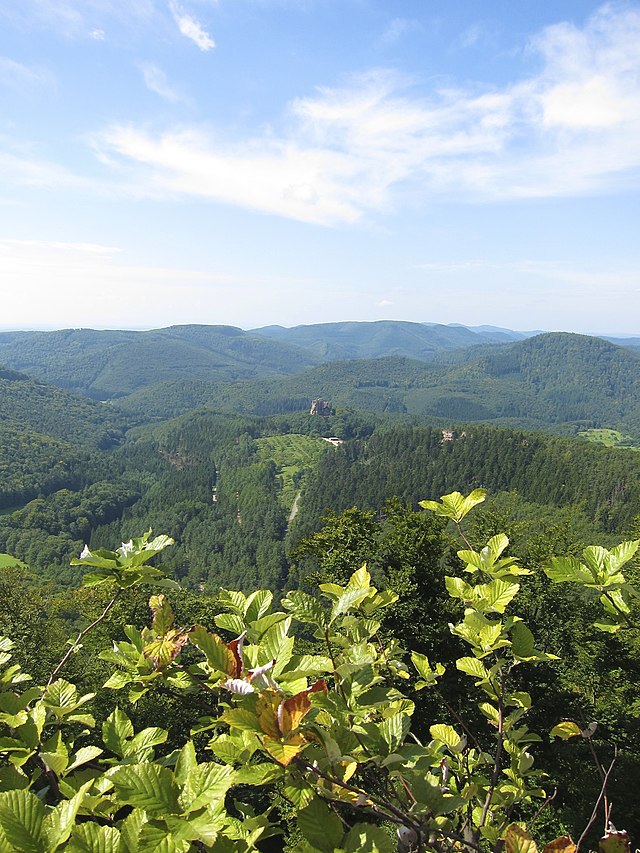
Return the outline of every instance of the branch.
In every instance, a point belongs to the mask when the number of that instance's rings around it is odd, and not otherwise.
[[[498,699],[498,740],[493,770],[491,778],[490,785],[483,807],[479,827],[485,826],[484,825],[502,767],[502,759],[504,735],[504,708],[503,704],[504,688],[504,674],[502,668],[500,668],[500,692],[496,691]]]
[[[576,845],[576,853],[578,853],[580,846],[588,833],[596,818],[598,809],[603,799],[606,795],[606,788],[608,780],[617,759],[617,746],[615,749],[614,756],[608,768],[604,774],[600,793],[596,802],[589,821],[578,841]],[[608,810],[605,806],[605,821],[608,817]]]
[[[79,633],[51,674],[47,683],[47,687],[51,685],[57,676],[64,667],[71,656],[77,649],[78,645],[86,635],[105,619],[123,592],[123,588],[118,588],[115,594],[106,606],[101,614],[90,624]]]

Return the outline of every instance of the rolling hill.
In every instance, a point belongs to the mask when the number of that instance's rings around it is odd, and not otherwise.
[[[187,383],[170,382],[144,390],[118,401],[126,411],[160,418],[179,414],[199,405],[223,411],[266,415],[307,410],[312,397],[321,397],[338,407],[460,421],[485,421],[505,425],[576,432],[578,428],[621,427],[636,434],[640,431],[640,359],[633,351],[593,337],[562,333],[547,333],[508,345],[479,347],[443,354],[428,363],[397,356],[374,359],[343,361],[319,365],[291,376],[233,383],[191,381]]]

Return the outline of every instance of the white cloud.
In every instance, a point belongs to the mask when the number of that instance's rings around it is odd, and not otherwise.
[[[216,47],[214,41],[200,23],[192,16],[183,11],[175,1],[171,0],[169,7],[181,34],[192,41],[201,51],[206,52]]]
[[[41,86],[51,87],[54,83],[54,79],[52,75],[48,70],[22,64],[7,57],[0,56],[0,87],[7,87],[22,92]]]
[[[21,0],[14,3],[0,3],[0,17],[23,29],[43,29],[60,34],[66,38],[90,38],[94,40],[103,40],[105,33],[103,27],[106,20],[115,21],[128,28],[138,26],[143,20],[146,24],[157,12],[156,7],[158,0],[137,0],[133,3],[128,0],[49,0]]]
[[[144,178],[150,192],[188,195],[235,204],[304,221],[327,224],[355,222],[371,211],[388,212],[407,195],[416,204],[443,195],[469,201],[565,196],[623,189],[640,178],[640,51],[640,9],[605,6],[581,29],[566,23],[546,28],[531,41],[530,50],[542,59],[539,73],[501,88],[436,88],[417,96],[417,83],[385,69],[362,73],[340,88],[319,88],[315,94],[290,103],[285,128],[248,139],[225,138],[202,128],[184,128],[158,133],[134,126],[109,128],[97,142],[102,154],[151,170]]]
[[[560,282],[576,286],[576,292],[584,294],[589,288],[594,294],[601,293],[608,297],[614,292],[633,293],[640,282],[640,268],[616,268],[609,265],[605,268],[595,269],[591,266],[583,268],[553,260],[537,260],[523,259],[511,261],[493,261],[485,259],[474,259],[465,261],[441,262],[427,262],[413,267],[430,275],[446,275],[463,277],[490,274],[499,274],[505,278],[521,282],[524,276],[547,280],[556,285]]]
[[[166,100],[174,103],[183,100],[182,96],[175,88],[170,85],[164,72],[156,65],[152,63],[145,63],[140,66],[145,84],[149,90]]]
[[[377,42],[382,47],[390,47],[394,46],[408,33],[421,29],[421,25],[417,20],[408,18],[398,17],[391,20]]]

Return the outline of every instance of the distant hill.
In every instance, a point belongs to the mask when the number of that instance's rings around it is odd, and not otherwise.
[[[399,413],[460,421],[483,421],[530,428],[593,427],[622,427],[637,434],[640,429],[640,358],[631,351],[597,338],[564,333],[547,333],[508,345],[484,346],[442,354],[428,362],[396,356],[375,359],[343,361],[323,364],[290,376],[230,384],[215,382],[166,383],[153,389],[145,389],[118,402],[127,411],[159,417],[179,414],[199,405],[221,410],[267,415],[305,410],[314,396],[328,400],[335,407],[360,409],[383,413]]]
[[[102,474],[98,451],[113,447],[120,442],[132,420],[119,411],[10,369],[0,368],[0,511],[18,506],[34,498],[62,489],[78,489]]]
[[[246,332],[231,326],[182,325],[147,332],[78,330],[0,333],[0,363],[99,400],[111,400],[139,420],[168,418],[202,406],[225,412],[272,414],[305,411],[313,397],[322,397],[338,407],[468,421],[486,421],[531,428],[572,425],[582,428],[608,427],[637,432],[640,428],[639,351],[625,338],[625,347],[599,338],[558,332],[535,335],[505,329],[391,321],[368,323],[333,323],[287,328],[276,326]]]
[[[285,343],[280,344],[229,326],[204,326],[190,325],[143,332],[127,331],[100,331],[88,329],[74,329],[50,332],[0,332],[0,362],[65,388],[80,391],[96,399],[110,399],[165,380],[214,379],[229,381],[263,375],[293,373],[316,362],[309,354]]]
[[[484,343],[501,343],[521,339],[525,334],[491,327],[479,327],[473,330],[460,325],[447,325],[394,321],[378,321],[374,322],[348,322],[305,325],[288,328],[280,326],[271,326],[252,330],[253,333],[309,350],[318,361],[329,361],[374,358],[396,355],[421,360],[431,360],[436,354],[445,350],[463,348]]]

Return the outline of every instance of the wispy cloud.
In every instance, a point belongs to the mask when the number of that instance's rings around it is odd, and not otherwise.
[[[181,34],[192,41],[201,51],[206,52],[215,47],[215,42],[197,19],[187,13],[173,0],[171,0],[169,7]]]
[[[174,103],[185,100],[184,96],[175,88],[169,82],[164,72],[156,65],[152,63],[142,63],[140,68],[146,87],[151,91],[168,101]]]
[[[43,86],[50,87],[55,84],[55,79],[49,70],[25,65],[7,57],[0,56],[0,86],[22,92]]]
[[[401,17],[396,17],[390,21],[386,28],[378,40],[379,47],[391,47],[396,45],[406,34],[420,30],[421,26],[420,22],[414,19]]]
[[[321,88],[313,95],[290,103],[285,131],[242,140],[214,135],[202,128],[171,130],[158,134],[134,126],[109,128],[98,141],[103,152],[152,169],[152,184],[172,194],[185,194],[236,204],[309,222],[329,224],[355,222],[369,211],[390,211],[409,191],[414,203],[443,195],[469,201],[566,196],[623,189],[640,178],[640,51],[640,9],[606,5],[581,29],[565,22],[543,30],[531,42],[529,49],[542,60],[539,73],[501,88],[438,88],[417,95],[417,83],[385,69],[362,73],[340,88]]]
[[[628,293],[635,292],[640,284],[640,268],[615,268],[609,264],[604,268],[595,270],[591,264],[588,268],[552,260],[538,260],[525,259],[509,261],[494,261],[486,259],[472,259],[467,261],[441,262],[427,262],[413,267],[430,275],[443,276],[441,275],[464,277],[489,274],[499,274],[509,277],[517,276],[517,280],[521,281],[523,276],[530,276],[556,283],[561,282],[577,286],[583,290],[589,288],[611,295],[613,289]]]

